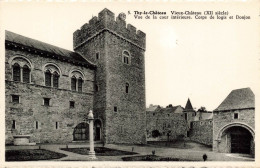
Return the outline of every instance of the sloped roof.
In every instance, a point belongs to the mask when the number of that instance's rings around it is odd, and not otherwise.
[[[146,107],[146,111],[154,111],[160,106],[158,105],[150,105],[147,109]]]
[[[191,103],[189,98],[188,98],[184,111],[194,111],[194,110]]]
[[[59,56],[70,60],[73,62],[77,62],[86,65],[91,66],[89,67],[95,66],[95,65],[85,59],[79,54],[75,52],[64,49],[59,47],[42,42],[37,40],[20,35],[6,30],[5,33],[5,40],[10,42],[24,46],[47,52],[54,55],[58,57]]]
[[[241,88],[243,89],[238,89],[231,91],[231,92],[225,99],[214,111],[222,111],[238,109],[253,108],[255,108],[255,96],[251,89],[249,88]]]

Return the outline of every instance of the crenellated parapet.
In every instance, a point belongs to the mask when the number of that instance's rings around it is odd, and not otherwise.
[[[115,14],[109,10],[105,8],[99,13],[97,18],[96,16],[89,20],[89,23],[84,24],[80,29],[75,31],[73,34],[73,45],[74,49],[76,49],[102,33],[106,31],[113,34],[119,38],[121,38],[125,41],[130,43],[138,47],[143,50],[145,50],[145,48],[146,34],[140,30],[136,30],[136,29],[137,28],[130,24],[126,25],[125,18],[125,14],[121,13],[115,18]]]

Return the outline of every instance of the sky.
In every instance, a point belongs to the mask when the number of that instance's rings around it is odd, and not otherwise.
[[[248,2],[218,2],[210,3],[203,2],[147,3],[142,2],[130,3],[129,2],[105,3],[101,2],[97,3],[90,2],[86,3],[78,2],[62,3],[8,3],[0,2],[0,23],[1,37],[4,37],[4,29],[63,48],[73,50],[72,44],[73,32],[89,21],[93,16],[97,16],[102,9],[107,8],[116,14],[116,16],[123,11],[126,15],[126,22],[132,24],[138,29],[146,33],[145,71],[146,79],[146,105],[154,104],[164,106],[171,104],[185,106],[188,98],[190,98],[192,105],[198,109],[203,105],[208,110],[214,110],[232,90],[241,88],[250,87],[257,96],[259,93],[260,80],[259,51],[260,44],[259,41],[260,34],[259,27],[259,11],[257,1],[252,1]],[[194,19],[190,20],[178,20],[166,19],[162,20],[146,19],[134,19],[134,11],[157,11],[166,12],[169,16],[171,11],[193,11],[202,12],[209,11],[228,11],[230,15],[247,15],[252,18],[249,20],[216,20],[198,20]],[[4,68],[4,59],[1,57],[1,64]]]

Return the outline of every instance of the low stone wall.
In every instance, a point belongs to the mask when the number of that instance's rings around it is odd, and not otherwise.
[[[213,130],[213,124],[212,119],[208,119],[208,120],[197,121],[193,121],[191,125],[190,133],[189,134],[190,140],[201,143],[203,144],[212,146]]]

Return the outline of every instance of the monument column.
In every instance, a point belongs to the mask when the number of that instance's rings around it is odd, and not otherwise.
[[[89,139],[90,145],[89,158],[92,159],[96,159],[94,148],[94,143],[93,128],[93,124],[94,118],[92,110],[90,110],[88,115],[89,127]]]

